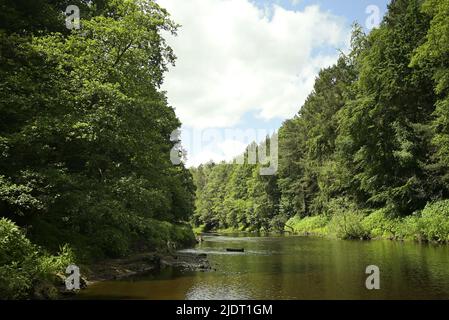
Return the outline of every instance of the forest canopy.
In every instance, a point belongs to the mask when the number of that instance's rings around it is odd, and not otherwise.
[[[166,95],[160,88],[168,66],[174,64],[176,57],[161,35],[164,31],[175,35],[178,27],[167,12],[151,0],[55,1],[22,1],[1,0],[0,16],[0,217],[5,218],[6,230],[15,230],[8,221],[20,226],[31,241],[50,253],[55,253],[67,243],[80,259],[122,256],[133,251],[166,247],[168,241],[179,243],[192,241],[193,235],[186,223],[193,211],[194,189],[191,174],[182,164],[175,166],[170,162],[170,151],[177,141],[170,141],[170,134],[181,125],[172,107],[168,105]],[[81,28],[68,30],[65,23],[65,11],[68,4],[78,6],[81,14]]]

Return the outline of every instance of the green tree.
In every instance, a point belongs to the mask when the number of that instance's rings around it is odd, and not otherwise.
[[[437,165],[434,169],[441,176],[446,188],[442,188],[444,196],[448,197],[449,179],[448,171],[449,165],[449,63],[448,59],[449,53],[449,1],[445,0],[439,1],[426,0],[423,6],[423,11],[431,18],[430,27],[426,35],[425,41],[416,51],[412,61],[412,66],[426,70],[433,78],[435,82],[435,93],[437,96],[436,109],[434,114],[435,118],[432,123],[434,135],[433,142],[437,149],[436,152]]]
[[[423,207],[436,188],[426,167],[429,162],[429,154],[432,150],[429,145],[429,125],[434,107],[434,97],[431,78],[422,68],[413,68],[409,66],[411,57],[415,49],[423,43],[430,19],[421,12],[421,1],[394,0],[390,5],[388,12],[380,28],[373,31],[368,38],[367,48],[359,55],[359,79],[355,85],[355,97],[350,100],[340,114],[341,142],[342,156],[349,171],[354,175],[353,184],[360,205],[365,206],[379,207],[388,206],[394,213],[407,214]]]
[[[50,28],[53,15],[63,3],[46,2],[44,8],[51,19],[36,20],[35,28],[25,25],[19,28],[28,28],[24,35],[13,33],[6,29],[0,31],[0,92],[2,117],[0,123],[0,215],[8,217],[20,225],[29,228],[31,238],[55,250],[66,241],[82,249],[99,250],[108,255],[121,255],[129,251],[134,243],[146,240],[138,237],[144,223],[153,223],[154,219],[176,223],[188,220],[193,212],[194,185],[190,174],[183,164],[175,167],[170,161],[170,151],[176,142],[170,141],[170,134],[181,125],[173,109],[169,106],[164,92],[160,90],[167,67],[175,62],[175,55],[162,36],[162,32],[176,33],[178,25],[173,22],[166,11],[150,0],[80,2],[89,9],[80,30],[55,32],[58,28]],[[30,7],[19,3],[7,7],[19,15],[26,15]]]

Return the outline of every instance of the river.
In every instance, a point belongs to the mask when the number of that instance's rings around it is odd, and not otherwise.
[[[205,236],[204,241],[192,249],[183,250],[189,252],[206,253],[214,270],[203,272],[184,271],[173,268],[167,268],[158,273],[132,279],[96,283],[81,293],[81,299],[272,299],[449,299],[449,247],[420,244],[409,242],[377,241],[345,241],[310,237],[282,236],[259,237],[255,236],[235,235],[231,236]],[[368,265],[377,265],[380,270],[380,290],[368,290],[365,285],[366,277],[365,270]],[[245,248],[245,253],[226,252],[226,248]]]

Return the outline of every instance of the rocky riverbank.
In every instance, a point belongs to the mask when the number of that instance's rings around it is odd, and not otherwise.
[[[158,272],[162,269],[168,267],[173,267],[191,271],[211,271],[212,269],[206,254],[200,254],[188,252],[158,253],[146,253],[136,254],[125,258],[104,260],[98,263],[81,268],[82,279],[81,282],[81,288],[86,287],[96,282],[103,281],[118,280],[144,275],[149,273]],[[61,292],[66,295],[71,293],[62,288]]]

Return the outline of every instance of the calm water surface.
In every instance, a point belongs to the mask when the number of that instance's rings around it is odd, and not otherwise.
[[[217,271],[201,272],[183,271],[172,268],[168,268],[157,274],[124,281],[109,281],[95,284],[82,292],[81,298],[86,299],[449,299],[449,246],[438,246],[386,241],[346,241],[301,237],[253,237],[237,236],[204,236],[204,242],[193,249],[183,250],[198,253],[206,253],[212,266]],[[381,278],[380,290],[366,290],[365,285],[366,276],[365,267],[373,264],[379,266]],[[227,253],[225,248],[245,248],[245,253]]]

